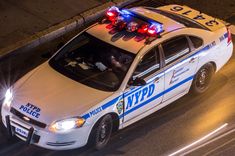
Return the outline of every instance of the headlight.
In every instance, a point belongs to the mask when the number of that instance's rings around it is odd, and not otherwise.
[[[53,132],[65,132],[72,129],[81,127],[85,123],[85,119],[81,118],[82,117],[78,117],[76,118],[72,118],[59,121],[56,122],[50,125],[49,130]]]
[[[8,89],[5,94],[5,98],[3,103],[3,107],[10,108],[13,98],[13,94],[11,89]]]

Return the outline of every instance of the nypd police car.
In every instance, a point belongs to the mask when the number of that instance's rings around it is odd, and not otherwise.
[[[60,49],[52,58],[24,76],[6,91],[1,113],[3,122],[10,136],[15,136],[29,143],[48,149],[61,150],[77,148],[88,144],[92,145],[97,149],[101,149],[107,144],[112,132],[126,127],[131,124],[164,107],[188,93],[197,94],[204,93],[208,88],[214,74],[222,68],[231,57],[233,48],[231,40],[231,34],[223,22],[186,6],[174,5],[170,5],[157,8],[145,7],[137,7],[129,9],[120,9],[113,7],[107,10],[105,19],[91,26],[76,36]]]

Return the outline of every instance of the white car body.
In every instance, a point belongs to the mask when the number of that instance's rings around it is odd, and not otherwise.
[[[183,15],[191,19],[201,14],[206,19],[198,20],[200,24],[208,28],[209,30],[190,28],[169,18],[142,7],[134,8],[132,10],[151,19],[160,21],[163,25],[165,31],[162,33],[161,38],[155,40],[149,44],[142,42],[118,40],[115,42],[111,42],[111,36],[105,28],[106,24],[95,24],[84,31],[110,44],[135,54],[137,54],[125,77],[118,90],[114,92],[108,92],[95,89],[79,83],[61,74],[49,66],[48,62],[46,62],[30,72],[15,83],[12,87],[14,98],[11,104],[12,108],[30,120],[37,121],[45,124],[43,128],[18,116],[17,113],[12,113],[9,108],[2,107],[2,112],[1,112],[3,124],[7,127],[6,116],[9,116],[10,122],[10,126],[21,135],[14,134],[26,142],[28,135],[31,135],[29,143],[49,149],[60,150],[71,149],[81,147],[87,144],[90,133],[94,125],[105,115],[110,113],[118,119],[118,129],[121,129],[151,114],[173,102],[189,92],[194,76],[201,67],[209,62],[214,64],[217,72],[226,64],[232,55],[233,47],[232,42],[227,42],[228,33],[226,28],[222,22],[217,19],[218,25],[210,21],[215,19],[185,6],[171,5],[158,8],[158,9]],[[146,52],[166,41],[178,35],[195,36],[203,39],[203,45],[195,49],[191,49],[191,52],[171,63],[162,67],[162,68],[144,79],[148,83],[144,86],[128,86],[128,82],[138,63]],[[76,116],[83,117],[86,121],[83,127],[72,129],[64,133],[56,133],[49,130],[49,125],[56,121]],[[30,104],[37,107],[30,114]],[[206,25],[205,22],[210,22],[211,26]],[[33,128],[32,134],[29,133],[30,128]]]

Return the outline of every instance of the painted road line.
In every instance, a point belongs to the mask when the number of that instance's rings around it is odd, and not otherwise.
[[[219,136],[212,139],[211,140],[200,145],[195,148],[194,148],[183,153],[182,155],[186,155],[195,151],[205,146],[210,144],[211,143],[216,141],[229,135],[230,134],[235,132],[235,128],[232,129],[220,135]],[[230,142],[235,140],[233,139],[229,141],[223,144],[228,144]],[[216,147],[215,151],[217,149]]]
[[[235,141],[235,138],[232,138],[232,139],[222,144],[211,150],[204,154],[203,153],[204,156],[211,155],[215,152],[220,150],[222,148],[231,143]],[[233,148],[235,147],[230,147]],[[227,149],[228,149],[228,148],[227,147]],[[218,154],[218,153],[217,152],[217,154]]]
[[[226,122],[225,124],[214,130],[205,136],[186,146],[180,149],[175,152],[170,154],[169,156],[173,156],[178,155],[183,152],[185,152],[185,151],[190,149],[194,146],[198,144],[203,142],[203,141],[207,140],[220,131],[226,127],[227,127],[228,124]]]

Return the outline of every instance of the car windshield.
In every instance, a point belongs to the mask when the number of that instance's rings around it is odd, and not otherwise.
[[[105,91],[113,91],[117,90],[120,86],[135,56],[134,54],[118,48],[114,46],[100,40],[85,32],[80,35],[71,41],[71,42],[61,49],[61,51],[54,56],[49,62],[49,63],[54,69],[70,78],[88,86],[94,88]]]

